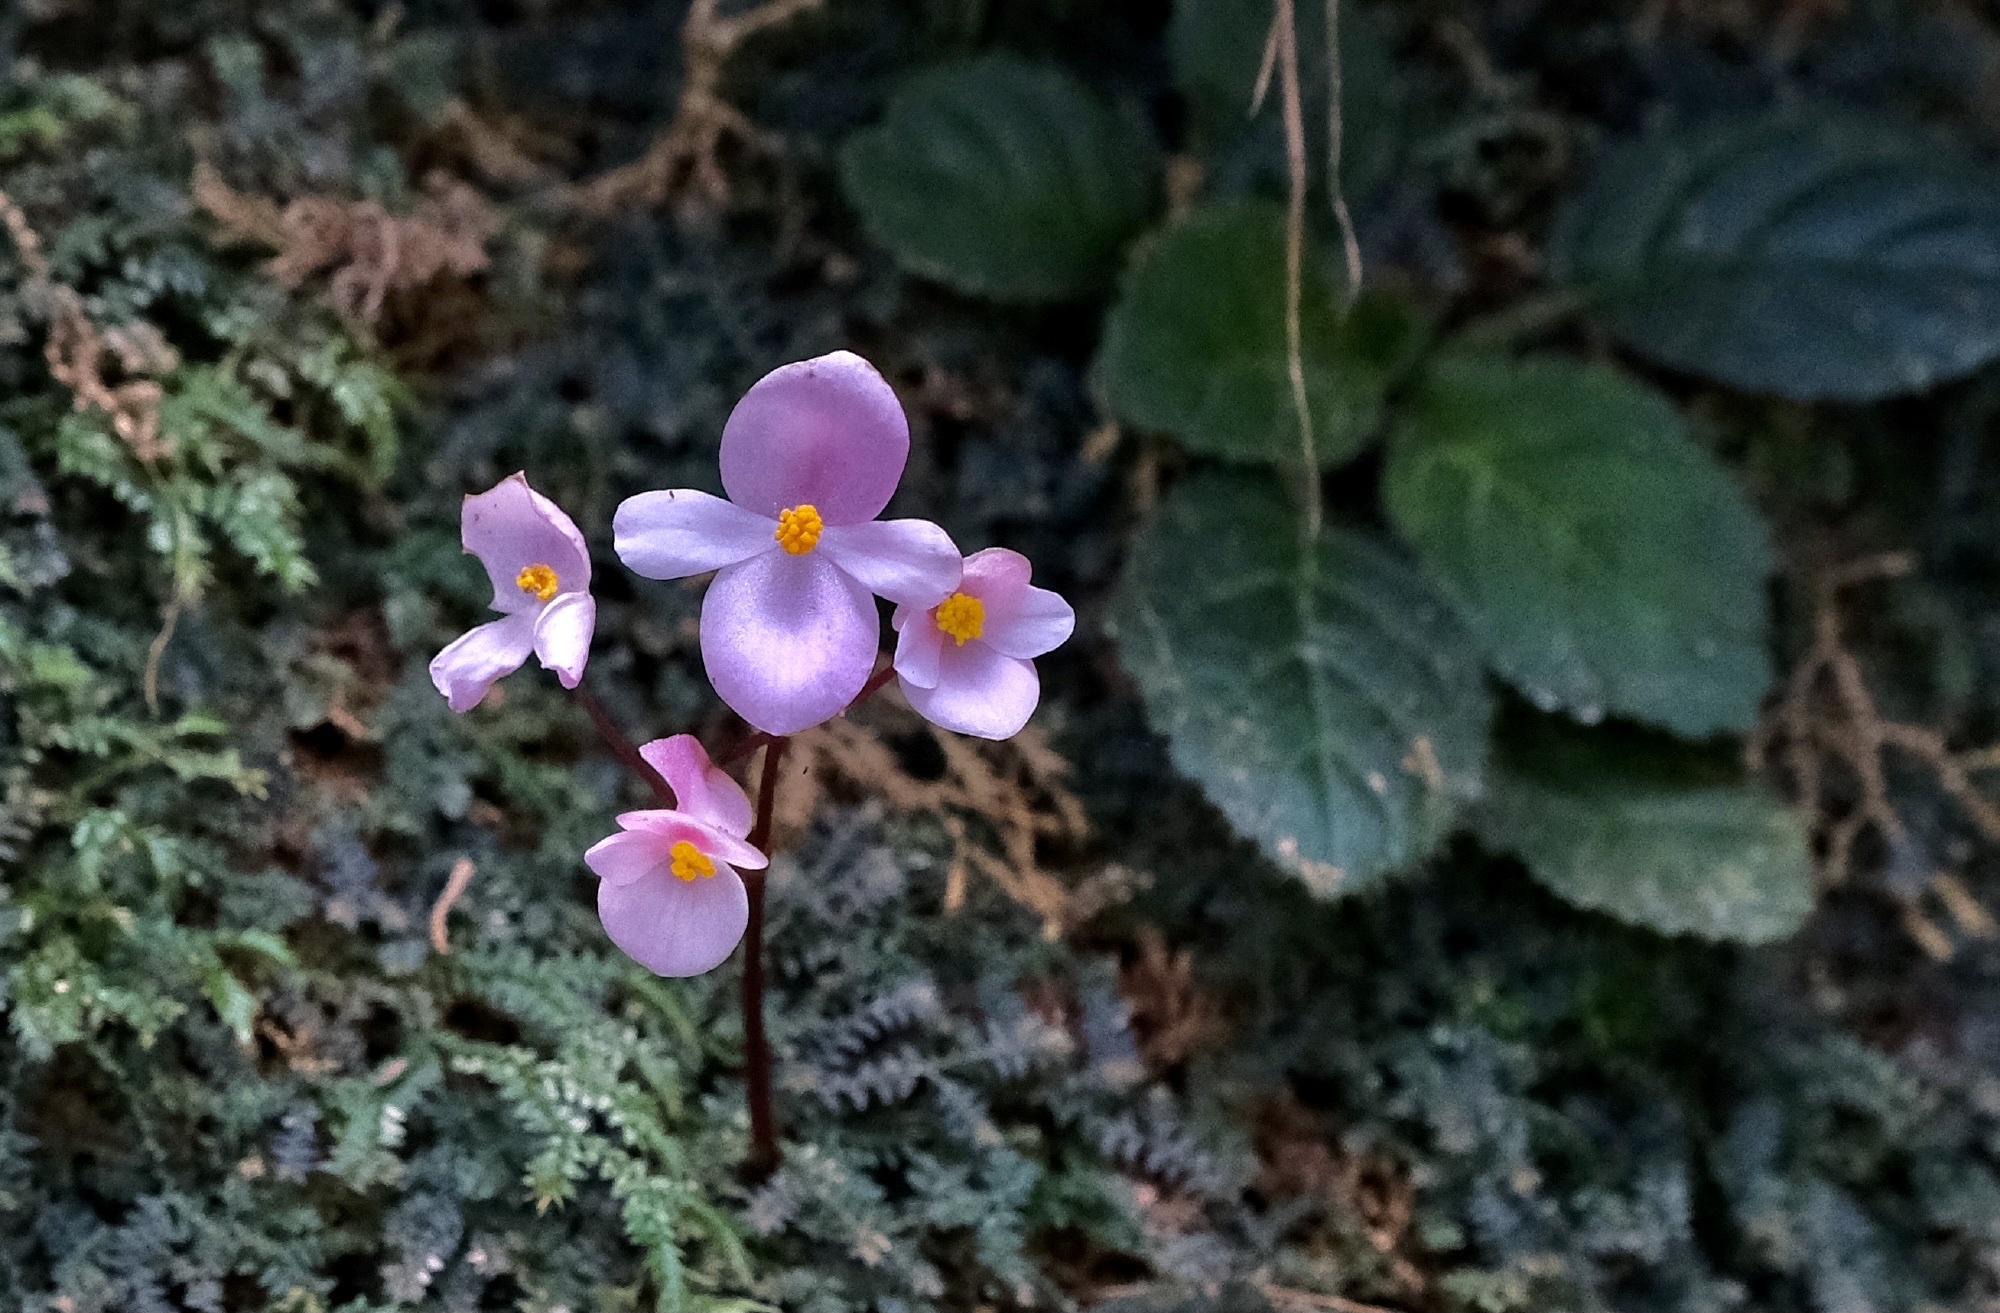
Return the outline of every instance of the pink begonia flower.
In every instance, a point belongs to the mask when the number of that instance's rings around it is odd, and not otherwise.
[[[586,545],[574,522],[547,498],[531,490],[523,473],[514,473],[484,494],[465,496],[462,512],[462,545],[484,565],[494,588],[493,606],[504,618],[475,627],[441,651],[428,667],[434,684],[454,712],[466,712],[479,704],[495,681],[519,668],[531,653],[569,689],[577,687],[587,662],[597,611],[589,590],[591,567]]]
[[[765,855],[745,840],[752,826],[752,806],[739,784],[712,763],[701,744],[688,734],[646,743],[639,753],[671,785],[678,807],[629,812],[616,817],[622,831],[595,844],[585,853],[585,862],[601,879],[598,894],[599,916],[612,942],[643,966],[661,976],[682,977],[708,972],[727,958],[746,931],[748,894],[736,868],[760,870],[769,864]]]
[[[1039,701],[1039,677],[1031,659],[1052,650],[1070,637],[1075,621],[1073,609],[1058,593],[1029,585],[1031,565],[1024,555],[1004,548],[989,548],[964,559],[959,589],[933,607],[898,606],[891,623],[899,635],[894,660],[900,688],[913,708],[932,723],[952,731],[995,740],[1011,737],[1025,725]]]
[[[852,353],[839,352],[778,368],[756,383],[732,410],[721,439],[720,470],[727,501],[695,490],[651,491],[624,501],[614,517],[615,548],[627,566],[643,577],[673,579],[719,570],[704,599],[700,630],[704,666],[719,696],[751,725],[770,734],[789,735],[836,716],[856,697],[870,675],[879,646],[879,619],[871,593],[905,606],[932,607],[957,587],[962,562],[947,535],[936,525],[917,520],[878,521],[903,472],[909,449],[908,422],[892,388],[869,363]]]

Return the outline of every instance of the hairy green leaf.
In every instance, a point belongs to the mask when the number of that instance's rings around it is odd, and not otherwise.
[[[1271,481],[1258,476],[1207,474],[1185,481],[1136,544],[1111,617],[1124,663],[1138,682],[1153,726],[1168,738],[1175,766],[1195,780],[1239,829],[1322,896],[1348,892],[1420,858],[1441,837],[1459,800],[1478,790],[1490,705],[1471,644],[1450,611],[1416,571],[1379,543],[1356,533],[1329,530],[1312,553],[1304,551],[1295,516]]]
[[[1199,212],[1149,239],[1141,248],[1108,319],[1092,379],[1105,410],[1129,424],[1171,434],[1198,451],[1237,461],[1297,461],[1301,447],[1286,355],[1284,214],[1275,203],[1254,201]],[[1357,454],[1378,427],[1388,385],[1411,361],[1422,335],[1411,310],[1392,299],[1366,298],[1343,319],[1326,263],[1315,246],[1307,246],[1301,318],[1303,378],[1321,464],[1335,466]]]
[[[1546,737],[1530,759],[1509,754],[1519,767],[1496,769],[1488,795],[1473,812],[1475,829],[1492,846],[1519,855],[1533,875],[1566,901],[1663,933],[1754,943],[1781,939],[1796,929],[1813,907],[1812,864],[1804,829],[1797,815],[1753,782],[1704,778],[1670,756],[1572,730]]]
[[[899,89],[882,123],[856,134],[841,151],[841,180],[867,231],[909,269],[966,292],[1006,301],[1047,302],[1085,295],[1110,283],[1125,247],[1158,206],[1156,150],[1146,134],[1066,72],[997,54],[931,69]]]
[[[1611,328],[1630,346],[1663,363],[1745,388],[1803,399],[1865,400],[1917,391],[1968,372],[2000,353],[2000,189],[1993,174],[1916,135],[1838,112],[1817,111],[1711,124],[1647,137],[1614,151],[1560,223],[1551,258],[1556,275],[1598,297]]]
[[[1693,736],[1749,729],[1770,679],[1764,583],[1771,557],[1761,521],[1734,482],[1690,436],[1676,408],[1653,391],[1608,369],[1553,359],[1520,362],[1459,357],[1431,370],[1392,443],[1385,479],[1386,509],[1434,579],[1459,606],[1495,668],[1543,710],[1564,708],[1585,722],[1624,714]]]

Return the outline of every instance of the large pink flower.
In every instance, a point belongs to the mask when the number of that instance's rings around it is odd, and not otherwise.
[[[622,831],[595,844],[585,853],[585,863],[601,877],[597,907],[607,934],[620,949],[657,975],[679,977],[705,973],[727,958],[744,934],[748,915],[747,891],[736,869],[763,869],[768,859],[745,839],[752,825],[752,808],[740,785],[712,763],[702,745],[689,734],[650,742],[639,751],[672,787],[678,808],[631,811],[616,818]]]
[[[871,365],[852,353],[838,352],[776,369],[754,385],[733,410],[722,435],[719,466],[728,501],[695,490],[651,491],[624,501],[613,520],[617,551],[627,566],[647,578],[673,579],[719,570],[704,599],[700,630],[704,667],[721,698],[757,729],[781,735],[797,732],[842,712],[866,683],[877,653],[881,628],[871,593],[905,606],[930,607],[958,584],[961,560],[943,529],[922,520],[878,521],[904,470],[909,448],[908,421],[891,387]]]
[[[990,739],[1008,739],[1025,725],[1039,701],[1039,677],[1031,659],[1056,648],[1073,633],[1073,608],[1055,592],[1030,585],[1030,562],[1018,552],[994,547],[965,558],[959,589],[932,607],[901,606],[891,621],[899,636],[894,661],[901,689],[914,709],[941,728]]]
[[[547,498],[531,490],[523,473],[514,473],[486,493],[465,497],[462,512],[462,542],[466,551],[475,555],[486,569],[494,589],[492,605],[504,618],[475,627],[445,648],[430,664],[431,679],[453,711],[462,713],[478,705],[494,682],[520,667],[531,653],[568,688],[576,688],[585,668],[595,623],[595,603],[589,591],[591,567],[584,541],[573,521]]]

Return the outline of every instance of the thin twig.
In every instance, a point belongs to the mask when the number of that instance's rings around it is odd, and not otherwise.
[[[442,955],[449,954],[450,950],[447,929],[447,919],[451,910],[467,890],[476,873],[476,866],[468,856],[460,855],[451,868],[445,888],[431,908],[429,919],[430,942],[435,951]]]
[[[742,1002],[746,1055],[746,1090],[750,1115],[752,1148],[745,1172],[754,1180],[764,1180],[781,1165],[782,1155],[777,1138],[772,1100],[772,1058],[764,1023],[764,980],[763,937],[766,871],[742,871],[749,907],[744,941],[746,956],[742,985]],[[769,737],[761,766],[755,821],[747,842],[764,851],[770,839],[782,759],[789,740],[783,736]]]
[[[1307,165],[1294,0],[1277,0],[1274,19],[1282,114],[1288,169],[1285,311],[1286,363],[1299,430],[1305,509],[1305,537],[1308,544],[1316,544],[1320,534],[1323,512],[1317,451],[1303,368],[1301,309],[1304,255]]]
[[[1362,258],[1357,235],[1345,196],[1342,175],[1344,141],[1343,70],[1339,34],[1339,0],[1326,0],[1326,37],[1329,91],[1327,183],[1331,204],[1342,241],[1347,277],[1342,303],[1343,314],[1351,309],[1360,292],[1363,275]]]
[[[186,598],[177,585],[166,608],[161,629],[149,645],[142,677],[142,691],[148,711],[158,713],[158,682],[160,668],[166,649],[173,638]]]
[[[1286,1313],[1397,1313],[1388,1307],[1361,1303],[1341,1297],[1287,1287],[1272,1282],[1259,1282],[1258,1290],[1273,1305]]]

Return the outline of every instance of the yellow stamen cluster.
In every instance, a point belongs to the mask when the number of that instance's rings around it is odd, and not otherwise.
[[[690,882],[699,877],[705,878],[715,876],[715,865],[713,860],[703,853],[692,843],[686,840],[680,840],[671,845],[670,852],[672,874],[681,880]]]
[[[559,578],[553,568],[546,564],[536,563],[524,567],[516,577],[516,584],[524,592],[545,603],[555,596],[559,588]]]
[[[969,640],[981,637],[984,623],[984,606],[980,599],[963,592],[955,592],[934,610],[933,614],[940,630],[954,639],[957,645],[962,646]]]
[[[801,555],[811,552],[818,543],[825,526],[817,508],[809,503],[781,510],[773,537],[790,555]]]

